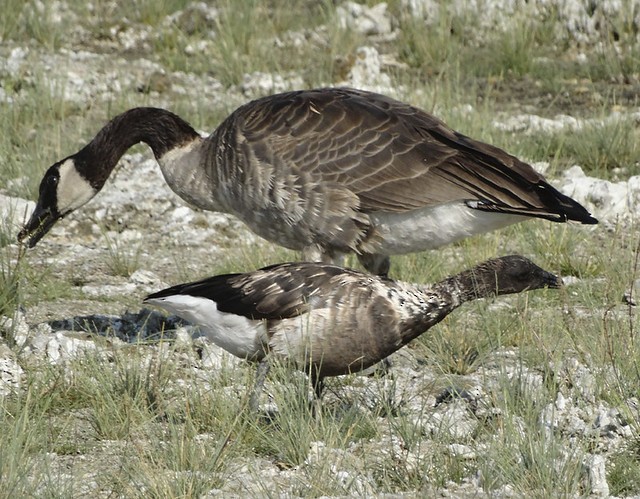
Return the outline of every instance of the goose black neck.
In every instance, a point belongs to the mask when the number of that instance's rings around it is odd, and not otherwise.
[[[468,301],[493,296],[517,293],[528,290],[538,289],[546,287],[558,288],[561,284],[557,276],[539,267],[529,260],[519,255],[510,255],[485,261],[470,269],[448,278],[437,285],[439,290],[451,293],[458,305]]]
[[[192,141],[200,135],[184,120],[178,116],[164,109],[148,107],[140,107],[131,109],[115,117],[102,128],[90,143],[75,155],[76,167],[83,176],[91,181],[94,188],[100,189],[121,157],[129,148],[138,143],[143,142],[150,146],[156,158],[159,158],[172,149]]]
[[[497,295],[498,294],[497,278],[495,269],[482,266],[478,266],[453,276],[446,278],[435,286],[439,291],[448,293],[452,298],[453,308],[456,308],[466,302]]]

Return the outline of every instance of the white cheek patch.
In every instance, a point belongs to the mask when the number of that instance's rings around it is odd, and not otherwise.
[[[68,159],[59,166],[59,180],[57,190],[57,209],[60,214],[64,215],[80,207],[85,204],[97,194],[97,190],[92,187],[88,181],[79,174],[72,159]]]

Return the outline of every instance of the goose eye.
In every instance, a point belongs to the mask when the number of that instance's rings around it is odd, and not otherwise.
[[[51,187],[56,186],[59,180],[59,175],[60,174],[56,173],[51,175],[47,178],[47,185]]]

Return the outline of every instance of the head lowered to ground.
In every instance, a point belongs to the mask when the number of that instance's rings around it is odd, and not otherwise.
[[[212,342],[236,356],[261,363],[271,355],[293,362],[295,366],[310,373],[315,390],[320,393],[323,378],[357,372],[376,363],[427,331],[464,303],[486,297],[518,293],[529,290],[561,287],[560,279],[522,256],[512,255],[486,261],[433,284],[417,284],[391,280],[355,270],[319,263],[282,263],[248,273],[218,275],[195,282],[177,285],[146,296],[145,303],[158,306],[191,322]]]
[[[324,88],[276,94],[251,101],[232,112],[208,137],[201,137],[185,120],[167,110],[149,107],[133,108],[111,119],[82,150],[51,166],[42,180],[36,209],[18,236],[32,247],[62,218],[90,200],[103,186],[123,154],[138,141],[150,146],[169,187],[189,204],[205,210],[229,213],[243,221],[254,233],[274,243],[301,252],[305,261],[340,262],[345,254],[355,253],[365,268],[374,274],[387,275],[390,256],[438,248],[471,236],[537,217],[554,222],[598,223],[582,204],[559,191],[529,165],[499,148],[460,134],[426,111],[383,95],[351,88]]]
[[[76,167],[75,160],[71,158],[67,158],[49,167],[40,185],[38,202],[28,222],[19,233],[18,237],[19,241],[28,238],[28,247],[33,247],[53,226],[57,221],[86,203],[97,194],[98,189],[93,187],[90,182],[81,175]]]

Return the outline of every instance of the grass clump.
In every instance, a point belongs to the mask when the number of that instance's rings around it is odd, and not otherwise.
[[[590,175],[601,178],[614,178],[618,176],[621,168],[624,176],[636,175],[640,173],[640,146],[638,146],[638,131],[636,122],[628,117],[613,117],[603,119],[601,123],[590,124],[578,130],[568,130],[564,133],[553,135],[547,138],[558,152],[556,156],[564,158],[561,163],[567,166],[578,164]]]
[[[134,272],[140,268],[140,259],[143,249],[143,245],[142,241],[128,241],[122,239],[122,235],[109,232],[103,228],[102,233],[108,252],[108,265],[109,269],[114,276],[130,277]]]
[[[7,316],[11,317],[19,305],[22,301],[20,290],[20,280],[21,278],[20,261],[16,262],[13,260],[14,256],[12,252],[8,251],[6,247],[0,247],[0,316]]]
[[[616,453],[611,459],[607,471],[607,481],[610,488],[610,492],[612,496],[632,496],[640,493],[640,457],[638,453],[638,440],[630,443],[629,448]]]
[[[3,429],[0,433],[0,479],[3,484],[1,498],[34,496],[37,489],[37,479],[46,474],[47,462],[40,452],[45,444],[42,440],[42,436],[48,434],[46,414],[51,397],[43,398],[34,389],[27,389],[25,393],[12,400],[0,399],[0,425]]]
[[[4,0],[2,21],[0,21],[0,41],[12,40],[27,41],[35,41],[48,49],[58,48],[65,34],[63,25],[55,19],[53,4],[49,2],[40,2],[32,1],[24,2],[12,0]]]

